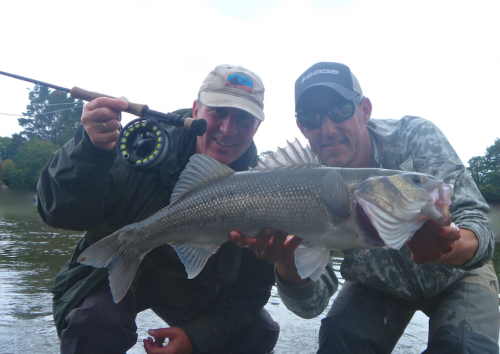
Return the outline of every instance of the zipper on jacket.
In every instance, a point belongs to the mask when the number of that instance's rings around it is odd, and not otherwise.
[[[395,250],[389,250],[391,256],[399,266],[401,270],[406,278],[406,281],[409,287],[409,289],[412,294],[416,299],[424,296],[423,292],[421,291],[415,278],[411,271],[407,267],[399,251]]]

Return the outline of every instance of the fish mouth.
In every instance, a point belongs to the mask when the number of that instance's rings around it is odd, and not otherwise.
[[[451,224],[451,214],[449,210],[449,206],[451,205],[451,199],[453,191],[453,186],[449,184],[443,184],[429,193],[434,199],[435,203],[430,207],[428,212],[430,217],[435,221],[443,226],[447,226]]]
[[[216,138],[214,138],[215,142],[219,145],[223,147],[229,148],[230,147],[237,145],[232,143],[227,143]]]

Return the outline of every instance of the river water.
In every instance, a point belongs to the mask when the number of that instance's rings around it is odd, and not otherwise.
[[[34,196],[30,194],[16,193],[4,188],[0,190],[0,354],[9,353],[57,353],[59,349],[59,341],[52,321],[50,288],[54,277],[62,266],[71,257],[74,247],[83,234],[75,232],[51,228],[43,223],[36,212]],[[266,308],[282,328],[274,354],[315,353],[317,348],[317,339],[320,322],[328,310],[322,315],[310,320],[301,319],[287,310],[280,300],[275,288]],[[418,311],[392,353],[403,354],[421,353],[426,347],[427,337],[427,317]],[[128,353],[145,353],[142,344],[142,339],[147,338],[147,329],[165,327],[165,323],[150,311],[144,311],[137,316],[138,342]],[[500,231],[500,206],[493,206],[491,216],[492,221]],[[495,267],[500,274],[500,252],[495,252]],[[333,258],[341,284],[342,280],[338,271],[341,258]]]

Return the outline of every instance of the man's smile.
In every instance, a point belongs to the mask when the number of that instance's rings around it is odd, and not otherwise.
[[[227,143],[217,139],[218,138],[214,138],[214,139],[217,143],[218,144],[224,147],[230,147],[236,145],[236,144],[231,143]]]
[[[344,143],[345,141],[346,140],[342,140],[340,141],[328,142],[323,144],[323,147],[326,148],[335,147],[340,145]]]

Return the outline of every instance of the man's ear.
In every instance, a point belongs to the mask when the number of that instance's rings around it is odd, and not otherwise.
[[[198,119],[198,113],[199,109],[197,105],[197,100],[194,100],[193,105],[193,111],[192,118],[194,119]]]
[[[372,105],[370,100],[368,97],[364,97],[362,103],[361,107],[363,114],[363,120],[365,124],[370,120],[372,111]]]

